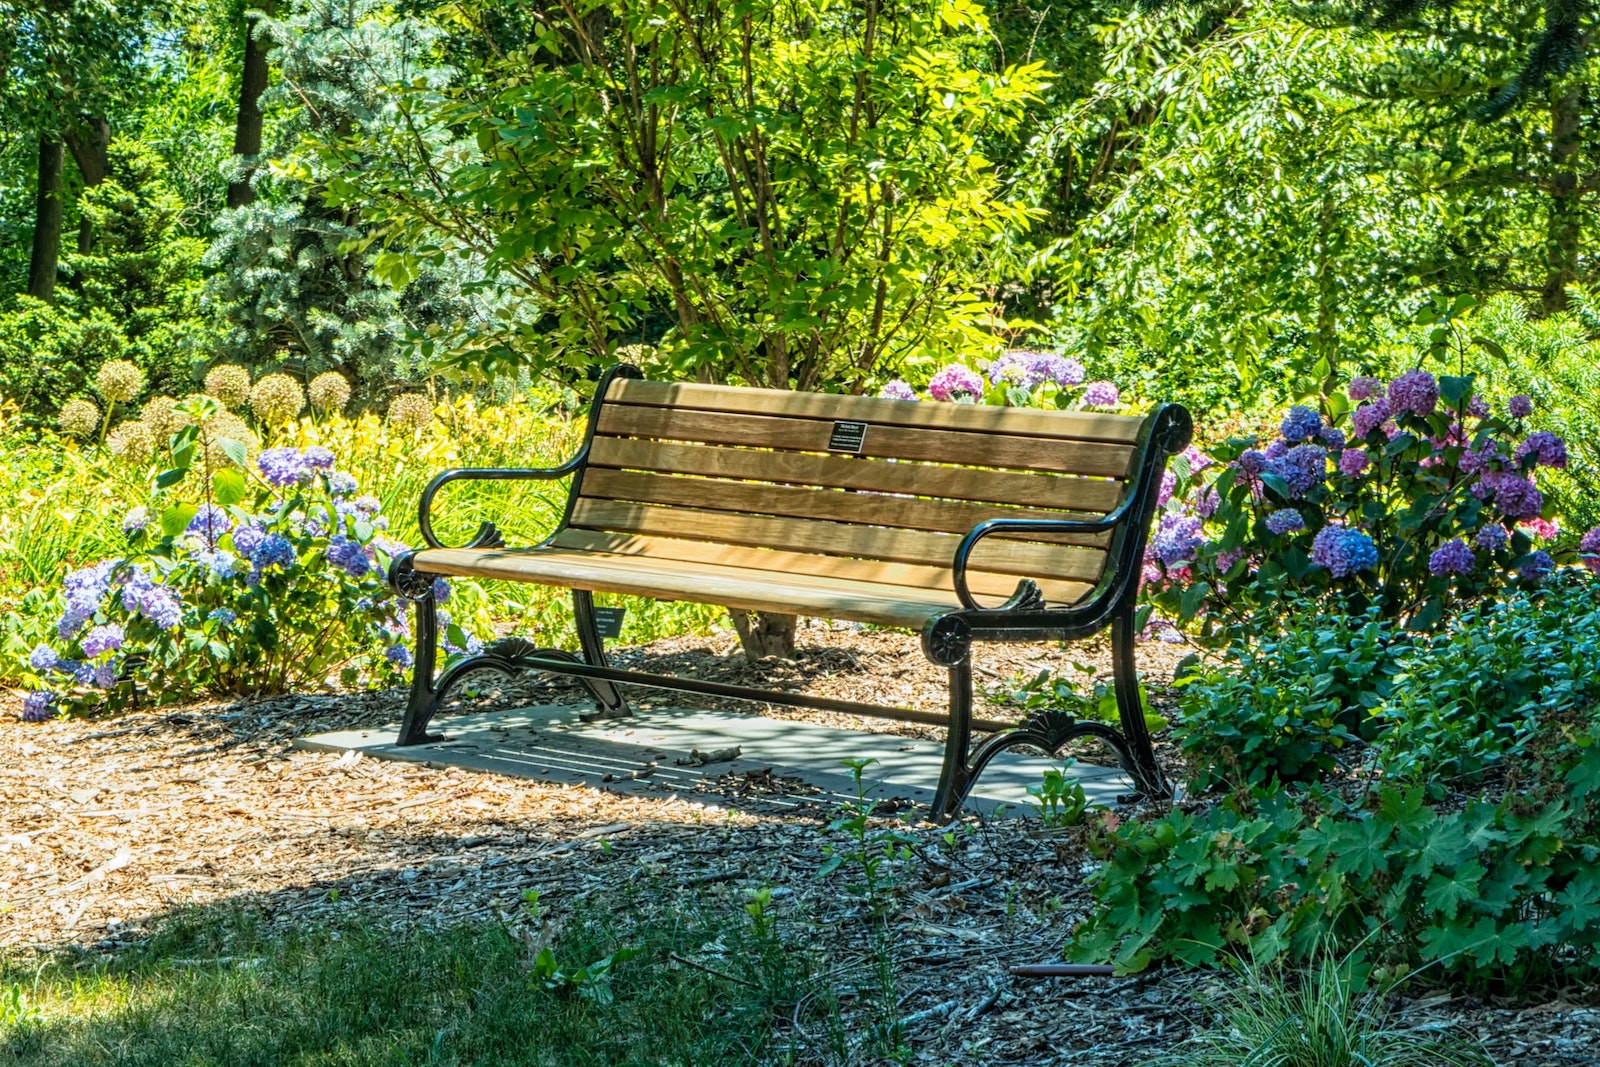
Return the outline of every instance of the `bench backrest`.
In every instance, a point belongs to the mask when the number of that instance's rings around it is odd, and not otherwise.
[[[1075,413],[650,381],[619,377],[613,379],[598,408],[587,464],[575,482],[566,525],[554,544],[906,585],[946,587],[956,543],[978,522],[992,518],[1093,518],[1120,504],[1140,461],[1145,419],[1111,414]],[[1078,602],[1105,576],[1112,533],[1076,536],[991,538],[979,544],[969,568],[973,591],[1004,597],[1022,576],[1036,579],[1051,602]]]

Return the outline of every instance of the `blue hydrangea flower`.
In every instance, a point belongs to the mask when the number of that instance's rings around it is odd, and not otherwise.
[[[1320,431],[1318,435],[1330,451],[1338,451],[1343,449],[1347,441],[1347,437],[1343,431],[1335,427],[1325,425]]]
[[[1107,408],[1116,407],[1120,400],[1120,392],[1114,383],[1107,381],[1096,381],[1088,384],[1085,388],[1082,399],[1085,406]]]
[[[1265,522],[1266,528],[1273,534],[1279,536],[1303,530],[1305,526],[1304,518],[1299,511],[1292,509],[1280,509],[1269,515]]]
[[[216,622],[223,626],[227,626],[233,623],[237,618],[237,614],[230,609],[223,607],[218,607],[208,614],[208,619]]]
[[[408,669],[413,666],[413,657],[411,651],[404,646],[396,644],[387,648],[385,655],[388,660],[401,668]]]
[[[139,600],[138,609],[139,613],[163,629],[170,629],[179,625],[182,617],[182,605],[175,593],[163,586],[153,586],[142,593]]]
[[[55,694],[42,690],[28,693],[24,699],[22,716],[23,721],[35,723],[44,721],[51,717],[51,709]]]
[[[57,636],[66,642],[74,639],[83,626],[95,613],[109,591],[113,572],[119,561],[107,560],[86,568],[70,573],[62,583],[67,607],[57,625]]]
[[[1495,506],[1507,517],[1515,520],[1533,518],[1541,513],[1544,502],[1543,495],[1528,479],[1504,473],[1493,478],[1483,477],[1482,482],[1493,489]]]
[[[1238,461],[1239,468],[1247,475],[1258,475],[1264,472],[1269,466],[1269,460],[1262,451],[1255,449],[1249,449],[1241,454]]]
[[[1082,384],[1087,374],[1082,364],[1075,359],[1055,354],[1044,353],[1036,356],[1028,362],[1028,371],[1037,383],[1049,381],[1063,387],[1070,387]]]
[[[1152,542],[1155,555],[1162,563],[1169,566],[1192,559],[1202,540],[1200,535],[1201,521],[1198,517],[1169,513],[1163,515],[1160,524]]]
[[[340,536],[330,539],[326,552],[329,562],[335,567],[344,571],[352,578],[361,579],[372,569],[361,542]]]
[[[267,537],[267,532],[258,520],[247,519],[241,521],[232,532],[232,540],[234,548],[242,557],[250,558]]]
[[[1433,552],[1429,557],[1428,568],[1433,575],[1462,574],[1468,573],[1476,563],[1476,557],[1464,541],[1458,538],[1448,542]]]
[[[203,504],[197,511],[185,530],[185,535],[203,538],[208,545],[214,545],[220,537],[230,532],[232,523],[224,509],[213,504]]]
[[[1327,568],[1335,578],[1343,578],[1362,570],[1375,568],[1378,560],[1377,549],[1370,536],[1361,531],[1337,525],[1328,525],[1318,532],[1313,543],[1312,560],[1313,564]]]
[[[124,633],[122,627],[116,624],[109,624],[92,628],[81,644],[84,655],[91,658],[97,658],[104,654],[119,650],[124,644]]]
[[[1554,570],[1554,563],[1552,557],[1546,552],[1541,549],[1530,554],[1525,562],[1518,570],[1518,576],[1523,580],[1529,582],[1538,582],[1549,576]]]
[[[59,655],[49,645],[41,643],[32,650],[29,659],[29,664],[32,669],[38,672],[46,672],[56,669],[61,661]]]
[[[442,605],[448,603],[452,594],[452,588],[448,582],[443,578],[436,578],[433,584],[433,596],[436,604]]]
[[[311,465],[302,451],[295,448],[281,447],[265,450],[258,456],[257,465],[265,481],[276,488],[285,488],[310,481],[312,471]]]
[[[350,495],[358,490],[358,482],[354,475],[343,471],[333,471],[327,477],[328,492],[337,497]]]
[[[327,448],[319,445],[305,447],[302,454],[309,466],[316,470],[331,470],[336,460],[335,454]]]
[[[1289,449],[1275,464],[1275,470],[1285,480],[1291,497],[1300,498],[1325,481],[1327,474],[1327,451],[1320,446],[1311,444],[1302,444]]]
[[[1491,523],[1484,526],[1479,530],[1474,538],[1474,543],[1480,548],[1493,553],[1504,549],[1509,542],[1510,536],[1508,531],[1503,525],[1496,523]]]
[[[140,506],[131,510],[124,516],[121,526],[124,533],[130,537],[146,529],[150,521],[150,514],[146,507]]]
[[[118,664],[114,658],[99,665],[96,669],[93,684],[102,689],[109,689],[116,685],[118,680]]]
[[[1303,441],[1317,435],[1323,428],[1321,416],[1316,410],[1304,405],[1293,405],[1283,419],[1280,426],[1281,436],[1290,443]]]
[[[285,570],[292,568],[296,561],[296,554],[292,543],[279,534],[267,534],[249,557],[255,570],[260,571],[269,566],[277,566]]]
[[[382,504],[378,497],[368,494],[356,498],[354,502],[357,509],[368,515],[375,515],[381,510]]]

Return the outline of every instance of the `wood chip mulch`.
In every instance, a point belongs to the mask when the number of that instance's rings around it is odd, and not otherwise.
[[[841,963],[866,960],[869,939],[859,904],[816,875],[828,840],[825,808],[779,818],[740,809],[764,783],[724,776],[709,793],[657,799],[428,766],[289,749],[296,735],[396,722],[402,693],[320,694],[132,713],[114,719],[22,724],[15,699],[0,710],[0,945],[11,955],[63,949],[106,955],[139,943],[174,910],[246,904],[283,925],[326,920],[355,907],[402,924],[517,920],[524,890],[536,890],[546,915],[632,884],[674,885],[726,901],[731,912],[756,888],[772,888],[778,914],[804,918],[815,947]],[[938,827],[917,827],[915,857],[898,865],[894,932],[900,999],[917,1063],[1132,1065],[1186,1038],[1231,978],[1167,970],[1140,977],[1026,980],[1008,977],[1008,966],[1057,960],[1070,929],[1091,907],[1083,876],[1094,866],[1077,831],[1047,832],[1031,819],[966,819],[950,848]],[[804,653],[796,665],[744,664],[728,638],[676,639],[618,653],[619,661],[744,682],[760,677],[846,699],[942,708],[944,679],[904,634],[821,627],[803,630]],[[1500,1063],[1540,1067],[1600,1065],[1600,1015],[1592,989],[1517,1004],[1445,994],[1396,1003],[1404,1025],[1456,1027],[1480,1036]],[[979,678],[994,687],[1072,660],[1108,669],[1107,651],[1093,643],[1063,652],[1018,645],[980,659]],[[520,680],[477,698],[484,708],[575,697],[564,687]],[[1148,678],[1165,678],[1184,650],[1149,644],[1139,654]],[[819,712],[767,709],[765,713],[860,728],[897,729]]]

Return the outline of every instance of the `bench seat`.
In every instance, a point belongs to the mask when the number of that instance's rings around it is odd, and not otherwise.
[[[1143,793],[1165,792],[1140,708],[1132,645],[1142,555],[1167,458],[1188,445],[1190,421],[1183,408],[1165,404],[1146,418],[644,381],[632,367],[618,367],[599,382],[581,453],[557,469],[448,470],[429,483],[418,508],[425,548],[398,557],[389,576],[397,592],[416,602],[418,645],[412,694],[400,744],[429,743],[426,725],[460,677],[473,670],[544,670],[572,675],[589,688],[604,714],[628,714],[617,681],[949,724],[946,761],[935,804],[937,819],[952,816],[986,762],[1004,748],[1026,744],[1051,754],[1075,736],[1096,736],[1112,747]],[[816,616],[920,631],[926,655],[951,671],[949,715],[714,685],[619,670],[608,665],[594,615],[595,592],[723,605],[733,610]],[[1111,629],[1121,730],[1048,711],[970,748],[973,721],[970,647],[974,641],[1070,640]],[[434,674],[436,636],[432,580],[441,576],[528,582],[572,590],[581,652],[542,648],[511,638]],[[447,548],[433,532],[431,510],[436,493],[452,482],[485,479],[570,480],[559,528],[534,545],[507,547],[494,523],[484,523],[469,546]]]

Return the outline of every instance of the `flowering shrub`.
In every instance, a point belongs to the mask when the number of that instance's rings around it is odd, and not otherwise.
[[[985,367],[983,375],[960,363],[948,364],[933,375],[926,389],[931,400],[1022,407],[1066,408],[1081,407],[1111,409],[1120,405],[1120,390],[1110,381],[1086,381],[1086,369],[1075,359],[1059,354],[1023,349],[1009,349]],[[919,400],[916,390],[902,379],[891,380],[880,392],[881,397],[905,400]]]
[[[52,639],[32,649],[27,665],[40,684],[25,700],[24,718],[127,704],[139,690],[156,701],[191,699],[198,693],[262,694],[322,683],[335,673],[343,683],[392,681],[410,663],[404,605],[393,598],[383,578],[387,562],[407,547],[389,538],[378,498],[360,495],[355,477],[338,469],[335,453],[321,446],[268,448],[249,466],[243,442],[213,437],[215,403],[204,399],[179,405],[192,422],[171,438],[172,467],[155,478],[158,497],[126,514],[127,551],[67,575]],[[444,615],[447,651],[471,651],[477,645]],[[451,590],[441,581],[438,598],[448,600]],[[219,453],[233,465],[217,465]]]
[[[1499,417],[1474,392],[1471,377],[1437,377],[1419,368],[1388,382],[1360,376],[1330,406],[1333,417],[1297,404],[1283,417],[1275,438],[1233,438],[1204,458],[1196,452],[1179,460],[1163,492],[1163,510],[1147,556],[1146,589],[1162,610],[1185,621],[1201,620],[1200,632],[1214,637],[1219,627],[1257,621],[1257,612],[1278,607],[1286,595],[1319,597],[1337,592],[1360,614],[1370,606],[1384,619],[1402,620],[1417,631],[1434,627],[1452,605],[1493,593],[1508,583],[1537,584],[1554,570],[1560,526],[1552,521],[1538,483],[1541,471],[1563,469],[1569,457],[1561,437],[1527,425],[1533,407],[1526,397],[1514,397]],[[1586,563],[1600,569],[1600,534],[1592,532],[1578,545]]]

